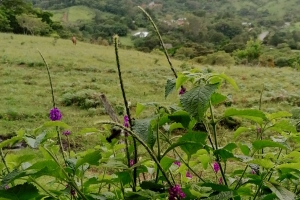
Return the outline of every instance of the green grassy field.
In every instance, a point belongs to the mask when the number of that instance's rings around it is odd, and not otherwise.
[[[92,9],[85,6],[73,6],[65,9],[50,11],[50,12],[54,14],[52,18],[54,22],[55,21],[61,21],[73,23],[80,21],[90,21],[94,18],[95,14],[95,13]],[[64,15],[67,14],[67,19],[64,19]]]
[[[101,46],[78,42],[77,46],[73,46],[72,41],[59,39],[54,46],[53,38],[6,34],[0,34],[0,73],[1,77],[0,84],[1,91],[0,102],[0,119],[1,135],[21,129],[32,129],[37,127],[47,120],[52,104],[49,83],[46,69],[37,49],[41,51],[49,65],[53,80],[56,101],[63,114],[63,121],[72,126],[72,130],[75,134],[84,127],[95,127],[94,122],[103,119],[108,119],[101,105],[94,108],[83,109],[76,105],[66,106],[66,100],[71,97],[82,97],[86,104],[90,101],[99,101],[98,96],[102,93],[106,94],[109,100],[115,108],[121,107],[123,102],[121,94],[115,61],[114,49],[110,46]],[[234,107],[257,108],[261,89],[265,85],[262,109],[271,112],[279,110],[285,110],[290,111],[298,105],[300,98],[298,94],[300,84],[299,73],[290,68],[269,68],[234,66],[230,67],[221,67],[202,66],[192,63],[185,63],[186,68],[210,69],[220,72],[224,72],[235,79],[241,90],[235,91],[229,86],[224,86],[223,90],[225,94],[232,94]],[[172,77],[168,64],[163,56],[144,53],[132,50],[120,50],[120,59],[126,92],[133,106],[132,110],[134,113],[134,105],[138,102],[158,102],[164,105],[170,105],[178,100],[178,91],[174,93],[165,100],[164,95],[164,87],[167,78]],[[180,72],[183,61],[172,59],[175,69]],[[220,110],[225,109],[221,105]]]

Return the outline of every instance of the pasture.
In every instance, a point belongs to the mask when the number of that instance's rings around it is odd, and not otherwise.
[[[22,129],[32,129],[37,127],[44,121],[48,120],[48,115],[52,105],[50,90],[46,69],[37,49],[41,51],[49,65],[53,80],[55,96],[63,115],[63,121],[72,126],[74,134],[83,127],[94,127],[94,122],[103,119],[109,119],[99,101],[99,94],[105,93],[117,112],[121,114],[123,110],[123,101],[121,97],[113,47],[87,44],[79,41],[75,47],[70,40],[58,39],[57,43],[53,44],[54,38],[7,34],[1,33],[0,38],[0,71],[1,77],[0,84],[1,90],[0,103],[0,120],[1,134],[7,134]],[[262,111],[274,112],[282,110],[298,112],[297,108],[300,104],[299,88],[300,84],[299,72],[289,68],[268,68],[239,66],[223,67],[200,66],[194,63],[172,59],[173,64],[178,72],[187,69],[198,68],[202,70],[213,70],[219,73],[223,72],[236,80],[240,90],[235,92],[230,86],[223,88],[226,94],[232,96],[233,107],[258,108],[261,89],[265,86],[262,100]],[[154,101],[164,105],[172,105],[178,97],[178,91],[173,93],[165,100],[164,95],[164,88],[167,78],[173,77],[168,65],[164,56],[153,54],[147,54],[133,50],[120,50],[120,59],[126,93],[132,104],[132,112],[136,103],[150,102]],[[217,109],[224,110],[223,105]]]

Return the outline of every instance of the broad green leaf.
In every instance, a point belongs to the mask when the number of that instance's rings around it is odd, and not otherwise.
[[[288,132],[297,133],[295,125],[293,125],[290,121],[286,120],[282,120],[278,122],[276,122],[271,128],[270,126],[270,130],[272,130],[276,131],[280,133],[281,132]]]
[[[232,152],[232,150],[233,150],[238,147],[237,146],[235,143],[229,143],[224,147],[222,149]]]
[[[235,81],[235,80],[223,73],[222,74],[218,74],[214,76],[218,76],[224,79],[232,85],[235,90],[239,90],[238,86]]]
[[[44,131],[35,138],[37,139],[34,139],[30,137],[24,137],[25,140],[28,145],[32,148],[38,148],[38,147],[44,140],[46,135],[46,131]]]
[[[184,129],[183,125],[180,123],[172,123],[170,126],[169,130],[170,134],[173,130],[181,128],[182,129]]]
[[[186,142],[186,141],[190,142],[194,142],[197,144],[191,144],[181,145],[180,148],[190,157],[194,154],[200,149],[204,147],[202,146],[205,145],[205,141],[207,137],[207,133],[191,131],[189,131],[189,132],[185,134],[180,138],[179,138],[178,142]]]
[[[273,183],[267,182],[269,181],[264,181],[264,184],[268,187],[269,187],[272,192],[276,194],[277,197],[281,200],[294,200],[296,199],[296,195],[292,192],[285,188],[280,185]]]
[[[27,183],[25,183],[21,185],[17,185],[13,187],[6,190],[0,190],[0,197],[4,199],[21,200],[27,200],[38,199],[42,199],[37,197],[41,196],[40,195],[38,189],[32,184],[30,184],[26,182]]]
[[[128,169],[128,166],[124,164],[124,163],[120,161],[112,160],[110,159],[107,163],[100,165],[103,167],[114,169]]]
[[[90,164],[91,165],[99,165],[99,160],[102,158],[100,150],[90,150],[86,152],[82,157],[78,158],[77,162],[76,163],[76,169],[80,166],[86,163]]]
[[[5,140],[0,143],[0,148],[6,147],[8,146],[12,146],[16,143],[22,140],[23,140],[24,131],[22,130],[21,130],[17,132],[17,135],[12,137],[13,138],[7,139]]]
[[[178,90],[188,79],[188,77],[182,74],[179,74],[176,80],[176,90]]]
[[[143,181],[140,185],[141,188],[145,190],[147,190],[147,189],[152,191],[159,192],[164,192],[165,188],[164,185],[159,184],[154,182],[155,181]]]
[[[137,103],[136,108],[136,116],[138,117],[143,110],[144,110],[145,106],[143,104]]]
[[[253,198],[253,194],[254,195],[252,190],[251,187],[252,186],[243,185],[245,186],[242,186],[237,189],[237,193],[242,196],[252,196]]]
[[[171,166],[175,160],[172,158],[166,157],[166,156],[162,158],[160,162],[161,165],[164,171],[168,171],[168,170]]]
[[[197,157],[200,161],[204,169],[207,169],[208,165],[209,164],[211,160],[209,156],[210,155],[205,154],[204,155],[200,155]]]
[[[132,183],[132,177],[130,173],[128,172],[130,171],[123,171],[121,172],[117,172],[116,175],[117,175],[119,180],[121,181],[123,186],[124,186],[130,183],[131,181]]]
[[[250,149],[247,145],[240,143],[238,145],[241,151],[244,155],[249,156],[250,153]]]
[[[6,156],[6,160],[7,164],[10,164],[8,165],[15,167],[13,168],[18,168],[22,163],[32,161],[36,159],[36,155],[34,154],[24,153],[22,154],[9,154]]]
[[[148,118],[144,119],[139,119],[135,120],[135,123],[133,127],[132,128],[135,133],[146,143],[147,143],[150,148],[152,149],[156,141],[156,136],[153,132],[151,128],[151,120],[154,120],[151,118]]]
[[[191,120],[190,116],[188,112],[184,111],[180,110],[182,111],[177,111],[168,116],[170,120],[180,123],[186,128],[187,128]]]
[[[181,142],[172,143],[174,144],[170,145],[168,149],[163,153],[162,157],[163,157],[169,152],[177,147],[181,146],[182,145],[199,145],[199,143],[192,141],[179,141]]]
[[[227,97],[219,93],[215,93],[217,92],[213,93],[211,97],[211,101],[212,105],[217,105],[223,102],[227,99]]]
[[[15,169],[15,170],[5,175],[2,179],[1,183],[1,187],[3,188],[10,183],[16,179],[18,179],[18,178],[27,176],[25,171],[19,171]]]
[[[166,84],[165,87],[165,97],[166,99],[168,95],[175,89],[176,85],[176,79],[168,79]]]
[[[226,161],[230,158],[235,158],[235,157],[232,152],[228,151],[224,149],[219,149],[214,151],[214,155],[218,155],[220,156],[222,160]]]
[[[245,127],[239,127],[234,133],[234,139],[236,140],[239,135],[245,132],[249,131],[249,128]]]
[[[203,186],[212,188],[212,190],[222,192],[227,191],[231,191],[231,189],[224,185],[216,184],[207,182],[200,185]]]
[[[284,111],[280,111],[275,113],[269,114],[267,116],[270,121],[274,119],[287,117],[291,117],[292,115],[291,113]]]
[[[254,121],[259,120],[260,122],[260,119],[265,120],[268,118],[266,116],[262,111],[253,109],[248,109],[238,110],[234,108],[228,108],[225,112],[223,116],[224,117],[238,116],[241,117],[249,119]]]
[[[220,199],[224,200],[233,199],[233,197],[235,197],[234,193],[231,191],[223,191],[225,192],[220,192],[219,194],[211,196],[208,198],[206,199],[209,200],[222,200]]]
[[[283,149],[287,149],[285,148],[287,147],[282,144],[277,142],[275,142],[268,140],[257,140],[252,143],[253,149],[254,147],[257,151],[258,150],[268,147],[278,147]]]
[[[288,168],[289,169],[293,169],[300,170],[300,162],[296,163],[285,163],[277,166],[276,168],[281,169]]]
[[[218,86],[218,84],[216,84],[212,85],[198,86],[194,88],[180,96],[180,101],[185,111],[187,111],[193,117],[198,120],[202,119],[209,105],[209,102],[212,94],[214,93]]]
[[[254,159],[250,161],[250,163],[259,165],[260,166],[264,168],[269,169],[274,167],[274,163],[272,161],[265,159]]]
[[[66,129],[70,128],[69,125],[68,125],[65,123],[61,121],[48,121],[44,123],[43,126],[44,127],[60,127]]]

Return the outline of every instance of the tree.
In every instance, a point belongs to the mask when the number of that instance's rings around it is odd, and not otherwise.
[[[31,35],[36,35],[41,33],[42,32],[50,29],[49,25],[44,22],[42,22],[40,18],[37,18],[37,17],[33,15],[22,14],[17,16],[17,20],[20,26],[24,29],[24,33],[28,31],[29,31]]]
[[[261,41],[258,39],[255,40],[251,39],[247,42],[246,47],[244,50],[238,50],[234,52],[234,54],[237,58],[242,59],[247,59],[247,62],[251,62],[255,60],[258,60],[262,52],[262,48]]]
[[[4,11],[0,9],[0,31],[5,31],[3,32],[9,31],[11,30],[9,22],[9,20],[8,20],[6,15]]]

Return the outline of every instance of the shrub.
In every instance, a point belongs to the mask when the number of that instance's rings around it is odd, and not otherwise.
[[[228,66],[236,64],[234,58],[230,56],[231,55],[223,51],[219,51],[212,54],[207,55],[205,61],[204,59],[204,64],[215,65],[224,66]]]
[[[100,105],[100,100],[99,102],[98,97],[95,91],[87,89],[86,90],[82,90],[75,93],[69,92],[66,93],[62,95],[61,103],[65,105],[65,106],[69,106],[74,105],[79,107],[80,108],[84,109],[95,108]]]

